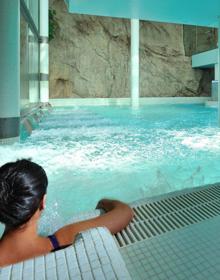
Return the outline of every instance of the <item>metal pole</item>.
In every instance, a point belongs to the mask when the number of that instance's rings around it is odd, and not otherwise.
[[[132,107],[136,108],[139,107],[139,19],[131,19],[131,101]]]

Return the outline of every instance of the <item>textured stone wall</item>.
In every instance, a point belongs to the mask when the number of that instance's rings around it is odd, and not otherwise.
[[[130,75],[130,20],[111,18],[69,14],[63,0],[50,0],[50,7],[56,11],[56,17],[58,24],[58,28],[55,35],[55,38],[50,41],[50,98],[56,98],[119,97],[130,97],[130,83],[129,79]],[[193,70],[191,67],[191,58],[185,55],[185,51],[183,41],[183,25],[165,24],[142,21],[140,27],[140,94],[144,97],[171,96],[205,96],[210,95],[210,90],[213,74],[212,70]]]
[[[191,56],[194,54],[203,52],[208,50],[217,48],[218,34],[217,36],[218,30],[215,28],[202,27],[198,26],[184,25],[184,34],[183,39],[185,51],[186,56]]]

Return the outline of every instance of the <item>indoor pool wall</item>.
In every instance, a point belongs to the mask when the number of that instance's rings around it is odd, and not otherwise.
[[[64,99],[60,98],[58,99],[50,99],[50,103],[54,106],[56,107],[75,106],[129,106],[131,103],[131,98],[66,98]],[[213,99],[210,97],[140,97],[139,100],[140,105],[148,105],[169,104],[204,104],[207,102],[211,101]]]

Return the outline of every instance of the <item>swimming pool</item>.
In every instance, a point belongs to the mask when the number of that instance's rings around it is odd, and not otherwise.
[[[202,105],[150,105],[134,110],[127,106],[72,107],[64,108],[55,108],[50,115],[46,116],[40,124],[38,129],[34,130],[31,136],[12,146],[0,146],[0,166],[8,161],[13,161],[19,158],[31,158],[45,168],[49,178],[48,205],[41,223],[41,232],[47,233],[62,224],[68,221],[74,213],[87,210],[94,209],[98,200],[103,197],[108,197],[120,199],[129,202],[145,197],[152,196],[181,189],[220,181],[220,130],[217,126],[217,109],[206,107]]]

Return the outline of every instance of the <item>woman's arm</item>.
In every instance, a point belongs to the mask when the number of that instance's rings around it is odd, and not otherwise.
[[[61,246],[69,244],[73,242],[76,236],[79,232],[84,231],[90,228],[99,227],[107,227],[112,234],[116,233],[120,231],[127,226],[130,221],[132,220],[133,216],[133,210],[126,204],[117,200],[113,200],[103,199],[98,203],[97,208],[103,208],[106,213],[98,217],[68,225],[58,230],[55,234],[58,239]]]

